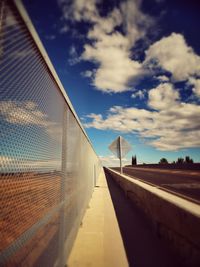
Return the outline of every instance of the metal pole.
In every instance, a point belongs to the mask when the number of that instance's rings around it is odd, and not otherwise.
[[[62,134],[62,159],[61,168],[62,172],[61,179],[61,184],[60,201],[62,205],[60,212],[60,218],[59,237],[58,249],[59,253],[59,266],[64,266],[66,261],[66,257],[65,256],[66,252],[64,251],[65,239],[66,220],[65,213],[65,207],[66,193],[66,189],[67,183],[66,185],[67,175],[67,141],[68,143],[67,136],[67,130],[69,126],[69,109],[64,107],[63,110],[63,115]]]
[[[0,2],[0,58],[3,54],[3,33],[5,21],[6,14],[5,9],[5,4],[3,0],[1,4]]]
[[[123,173],[122,162],[122,153],[121,140],[121,135],[119,138],[119,149],[120,163],[120,173],[122,174]]]

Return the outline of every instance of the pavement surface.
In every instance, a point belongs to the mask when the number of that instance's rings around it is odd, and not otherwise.
[[[198,203],[200,203],[200,170],[177,170],[155,169],[151,168],[129,167],[124,167],[123,170],[124,174],[139,179],[143,181],[167,190],[175,194],[177,194],[183,197]],[[119,171],[119,168],[112,168],[114,169]]]
[[[129,266],[126,255],[117,219],[111,198],[108,187],[103,170],[98,181],[97,185],[94,190],[91,200],[87,209],[81,225],[76,239],[67,263],[67,267],[125,267]]]
[[[126,266],[135,267],[183,267],[179,263],[175,256],[166,245],[152,230],[152,228],[144,215],[128,200],[123,192],[115,182],[108,175],[105,180],[105,175],[102,173],[98,183],[98,187],[96,187],[80,228],[67,264],[68,267],[84,267],[88,266],[93,267],[99,266],[106,267],[122,267]]]

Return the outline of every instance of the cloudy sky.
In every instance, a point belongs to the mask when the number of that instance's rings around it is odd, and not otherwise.
[[[36,1],[24,0],[25,6],[59,76],[92,142],[97,153],[107,165],[112,164],[117,161],[108,150],[108,145],[120,134],[132,144],[133,149],[128,155],[125,161],[126,164],[130,157],[136,154],[139,162],[158,162],[161,157],[166,157],[170,162],[181,156],[189,155],[196,161],[200,161],[200,40],[199,36],[200,22],[198,1],[164,0],[126,0],[122,1],[106,0],[50,0],[46,6],[45,1],[34,0]]]

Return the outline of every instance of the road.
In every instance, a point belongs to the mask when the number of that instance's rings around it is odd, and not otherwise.
[[[178,170],[156,169],[152,168],[128,167],[124,167],[123,170],[124,174],[126,174],[134,178],[136,178],[153,185],[158,186],[168,191],[170,191],[183,197],[191,200],[200,204],[200,170]],[[119,171],[119,168],[114,168],[114,169]]]

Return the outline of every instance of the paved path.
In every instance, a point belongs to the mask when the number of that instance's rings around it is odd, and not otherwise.
[[[67,266],[72,267],[84,267],[88,266],[93,267],[127,267],[128,264],[119,228],[117,220],[110,195],[104,173],[102,172],[99,179],[98,183],[98,187],[95,187],[89,206],[85,214],[82,225],[79,231],[73,248],[70,256],[68,262]]]
[[[99,181],[98,187],[95,188],[92,198],[83,220],[83,224],[80,229],[71,254],[69,258],[67,266],[72,267],[90,267],[122,267],[126,266],[135,267],[183,267],[178,264],[173,255],[166,246],[152,231],[151,227],[138,209],[133,206],[127,199],[122,191],[109,176],[107,179],[107,183],[104,175],[102,174]]]

